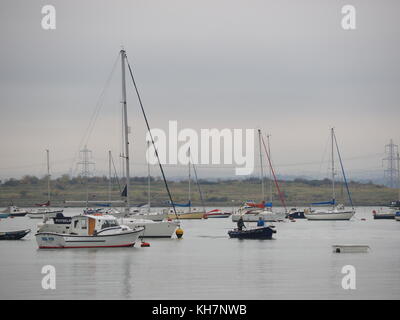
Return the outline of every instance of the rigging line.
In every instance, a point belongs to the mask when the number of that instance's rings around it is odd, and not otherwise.
[[[335,142],[336,147],[338,154],[339,159],[341,167],[344,180],[346,187],[347,192],[352,208],[354,209],[353,201],[352,200],[349,189],[345,173],[343,166],[343,164],[341,158],[340,152],[339,150],[337,141],[335,133],[333,133],[333,135]]]
[[[277,188],[279,196],[283,206],[284,206],[285,210],[285,212],[287,212],[287,208],[285,203],[284,198],[278,184],[274,170],[272,166],[271,160],[266,146],[265,143],[263,136],[261,136],[261,138],[264,148],[270,167],[272,173],[274,178],[275,185]]]
[[[206,213],[204,201],[202,193],[198,179],[197,172],[196,168],[195,167],[194,162],[191,161],[195,176],[196,182],[200,196],[201,202],[203,207],[204,213]],[[190,152],[189,154],[190,160],[192,160]]]
[[[96,103],[94,110],[89,121],[89,123],[83,136],[80,142],[78,151],[75,153],[74,160],[75,163],[77,156],[79,153],[79,151],[85,143],[86,142],[87,143],[93,130],[98,116],[103,105],[103,99],[111,81],[113,75],[115,71],[117,63],[119,59],[119,54],[116,58],[109,75]],[[71,169],[72,171],[73,164],[71,164]]]
[[[138,89],[136,84],[130,64],[127,56],[125,53],[125,56],[131,77],[141,109],[147,128],[153,145],[160,169],[161,172],[163,177],[165,186],[175,215],[178,220],[179,218],[176,211],[175,205],[172,198],[165,175],[163,168],[160,161],[157,149],[154,142],[153,136],[151,132],[149,124],[143,105]]]
[[[120,195],[122,192],[122,191],[120,183],[117,172],[114,161],[112,154],[111,156],[111,160],[114,170],[114,178],[116,179],[118,186]]]

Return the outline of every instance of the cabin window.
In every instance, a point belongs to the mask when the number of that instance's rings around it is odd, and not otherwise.
[[[81,227],[83,229],[87,229],[87,220],[82,220]]]
[[[117,222],[112,220],[107,220],[103,223],[102,228],[103,229],[113,227],[118,226]]]

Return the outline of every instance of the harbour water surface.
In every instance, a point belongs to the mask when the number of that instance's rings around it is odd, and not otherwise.
[[[275,222],[277,232],[274,240],[247,240],[229,239],[227,231],[236,225],[229,219],[187,220],[181,223],[185,233],[183,239],[150,239],[151,248],[143,248],[137,243],[134,248],[70,249],[38,250],[34,235],[38,221],[26,217],[0,220],[0,231],[31,228],[33,232],[21,241],[0,241],[0,299],[239,299],[400,299],[400,222],[393,220],[372,220],[371,207],[360,207],[351,221],[309,221],[300,219],[295,222]],[[371,247],[370,253],[332,253],[333,244],[365,244]],[[41,272],[44,265],[53,265],[56,270],[56,290],[43,290],[41,283],[44,276]],[[341,283],[344,276],[341,272],[344,265],[353,265],[356,270],[356,290],[343,290]],[[81,210],[69,208],[65,210],[66,215],[79,214]]]

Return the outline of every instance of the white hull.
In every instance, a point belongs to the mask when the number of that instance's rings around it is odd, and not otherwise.
[[[179,226],[179,222],[167,221],[162,221],[158,222],[149,220],[132,218],[122,218],[121,224],[125,225],[131,228],[140,227],[144,227],[141,237],[165,238],[171,238],[174,233]]]
[[[167,219],[168,214],[166,213],[153,213],[149,212],[151,213],[132,213],[131,215],[135,216],[138,219],[143,219],[155,221],[162,221],[165,219]]]
[[[309,220],[350,220],[353,216],[355,213],[355,211],[351,210],[347,211],[317,211],[305,213],[304,212],[304,216]]]
[[[395,219],[396,221],[400,221],[400,215],[395,215]]]
[[[233,223],[238,221],[240,217],[242,217],[244,222],[258,222],[260,217],[262,217],[265,222],[273,222],[284,219],[286,215],[284,212],[259,211],[261,212],[259,212],[244,214],[236,213],[232,215],[232,219]]]
[[[369,246],[365,245],[333,245],[332,248],[334,253],[365,253],[369,251]]]
[[[63,210],[48,210],[50,211],[46,211],[40,212],[41,211],[36,212],[32,211],[26,215],[32,219],[36,219],[51,218],[56,217],[57,213],[63,213]]]
[[[134,230],[117,233],[92,236],[88,236],[64,234],[47,232],[40,232],[35,235],[38,246],[42,249],[45,248],[51,249],[60,248],[94,248],[117,247],[132,247],[138,239],[143,229]]]

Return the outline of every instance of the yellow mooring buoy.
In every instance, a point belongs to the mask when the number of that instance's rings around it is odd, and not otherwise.
[[[182,238],[184,232],[183,231],[181,228],[178,228],[175,233],[176,233],[176,235],[178,239]]]

